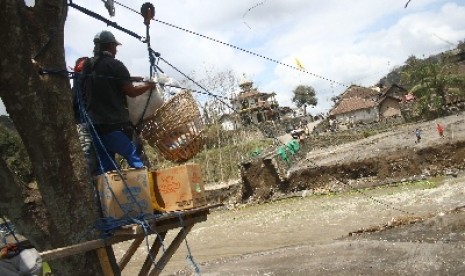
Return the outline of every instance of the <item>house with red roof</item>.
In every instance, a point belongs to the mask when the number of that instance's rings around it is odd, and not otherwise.
[[[398,90],[394,89],[383,90],[382,93],[380,89],[368,88],[353,85],[341,94],[340,99],[329,113],[330,119],[336,122],[339,129],[349,128],[351,125],[361,123],[371,123],[388,120],[388,118],[401,117],[400,104],[399,105],[400,99],[392,92]]]

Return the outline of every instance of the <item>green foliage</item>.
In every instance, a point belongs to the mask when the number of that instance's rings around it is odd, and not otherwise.
[[[458,48],[460,52],[461,53],[465,52],[465,40],[462,40],[461,42],[460,40],[457,46],[457,50]]]
[[[300,85],[295,88],[293,92],[294,94],[292,100],[296,105],[299,108],[305,105],[316,106],[317,104],[317,100],[315,91],[313,87],[304,85]]]
[[[415,108],[418,115],[428,118],[444,115],[446,111],[447,97],[453,95],[465,97],[465,75],[459,73],[456,64],[448,61],[451,59],[445,56],[441,58],[437,57],[421,60],[411,57],[407,60],[405,69],[401,74],[403,82],[407,83],[411,91],[415,96],[417,100]]]
[[[367,130],[363,130],[363,137],[366,138],[372,136],[376,134],[376,132],[372,130],[366,129]]]
[[[205,131],[204,130],[205,143],[208,149],[222,147],[231,143],[234,142],[235,136],[235,132],[233,131],[227,131],[223,130],[221,125],[219,124],[210,124],[212,125],[207,125]]]
[[[8,129],[2,125],[0,125],[0,156],[5,160],[11,171],[13,171],[16,175],[20,179],[24,182],[29,182],[33,180],[32,170],[31,165],[27,156],[28,156],[21,140],[17,133],[13,131]]]
[[[438,187],[438,185],[435,181],[425,180],[416,180],[418,181],[414,181],[402,182],[396,185],[399,187],[414,187],[424,189],[430,189]]]

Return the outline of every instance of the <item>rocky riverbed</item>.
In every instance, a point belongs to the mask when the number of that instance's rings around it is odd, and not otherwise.
[[[391,131],[381,133],[361,140],[311,151],[290,167],[284,175],[279,175],[260,161],[249,163],[256,167],[244,181],[216,187],[208,192],[217,199],[222,197],[230,208],[213,210],[207,221],[196,225],[187,238],[189,247],[202,275],[459,275],[465,271],[465,175],[463,171],[465,159],[465,135],[464,116],[460,114],[433,121],[401,126]],[[186,261],[187,247],[183,244],[161,275],[195,275],[191,263]],[[147,253],[146,248],[141,247],[123,275],[135,275]],[[249,185],[255,193],[249,194],[249,204],[242,204],[243,190],[242,185]],[[435,124],[440,121],[446,126],[446,135],[443,139],[436,133]],[[418,127],[424,131],[421,143],[415,143],[414,129]],[[125,250],[126,244],[122,244],[117,254],[121,255]],[[257,200],[259,192],[263,201]]]

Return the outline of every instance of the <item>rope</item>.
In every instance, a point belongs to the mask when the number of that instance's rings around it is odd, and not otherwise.
[[[230,99],[226,97],[222,97],[214,94],[210,92],[204,87],[194,80],[182,72],[177,68],[160,56],[160,60],[164,61],[168,65],[170,66],[179,73],[199,87],[204,91],[191,90],[191,92],[204,94],[212,96],[219,100],[222,103],[232,110],[237,113],[238,111],[231,106],[220,98]],[[372,200],[374,202],[400,212],[411,215],[414,215],[414,213],[409,212],[393,206],[393,205],[382,201],[377,199],[372,196],[366,194],[358,189],[343,181],[341,182],[350,187],[350,188]],[[274,139],[283,145],[282,150],[286,149],[290,146],[283,143],[278,139],[274,135],[273,131],[269,131],[268,134],[271,134],[273,139]],[[251,120],[252,124],[265,134],[267,134],[264,129],[263,131],[258,124],[256,124]],[[186,89],[179,86],[169,85],[165,86],[177,88]],[[296,151],[291,151],[291,157],[296,157]],[[288,159],[285,160],[289,167]],[[279,150],[278,153],[279,156]]]
[[[192,254],[189,246],[187,240],[187,234],[185,231],[185,227],[184,222],[182,216],[180,212],[177,212],[180,222],[182,230],[184,234],[184,240],[186,245],[187,251],[186,259],[191,265],[194,269],[195,273],[195,275],[200,276],[200,269],[198,265],[195,261]]]
[[[10,224],[4,216],[5,215],[1,215],[1,217],[4,222],[4,224],[6,228],[8,231],[7,235],[10,234],[12,235],[15,240],[18,245],[19,243],[19,241],[15,234],[15,232],[13,228],[12,228]]]
[[[78,81],[75,82],[80,114],[83,117],[87,127],[89,127],[92,134],[93,145],[99,143],[104,152],[111,161],[112,162],[126,189],[129,194],[131,204],[135,204],[139,210],[139,214],[134,217],[124,210],[121,203],[116,196],[114,191],[109,183],[107,175],[105,173],[105,183],[112,195],[119,208],[125,213],[122,219],[115,219],[110,217],[98,219],[95,224],[95,228],[99,230],[102,235],[106,237],[110,235],[112,231],[124,225],[135,223],[141,224],[144,227],[141,223],[146,217],[147,215],[142,213],[144,210],[133,193],[129,188],[127,182],[123,176],[121,171],[116,164],[107,151],[90,117],[84,108],[84,104],[82,94],[81,80],[83,80],[86,75],[74,72],[74,77],[78,77]],[[100,155],[95,154],[101,169],[102,169]],[[62,70],[58,71],[62,73]]]
[[[158,53],[150,49],[154,56],[159,60],[161,60],[171,67],[186,78],[202,89],[203,91],[192,90],[193,92],[208,95],[213,97],[230,109],[235,113],[239,113],[237,109],[236,109],[222,99],[229,99],[228,97],[220,96],[212,93],[199,83],[184,73],[172,64],[165,59]],[[272,138],[275,144],[284,146],[286,149],[286,144],[280,141],[276,136],[273,130],[260,125],[252,120],[251,114],[246,114],[249,118],[250,123],[260,131],[266,137]],[[60,74],[67,75],[71,77],[77,77],[74,75],[83,76],[92,76],[89,74],[81,74],[73,72],[69,72],[65,70],[50,70],[42,69],[40,74]],[[86,113],[84,116],[89,119],[87,122],[91,127],[93,132],[97,137],[98,141],[103,148],[103,144],[100,139],[94,128],[92,123]],[[164,86],[176,88],[187,89],[180,86],[174,85],[166,85]],[[114,77],[108,76],[97,75],[97,77],[116,79],[119,79]],[[297,160],[298,156],[294,154],[290,154],[294,161]],[[144,116],[142,115],[138,122],[142,122]],[[290,166],[288,158],[287,160],[287,165]],[[148,104],[148,100],[146,106],[144,109],[146,109]],[[279,151],[275,154],[279,156]],[[136,125],[136,131],[139,127]],[[118,172],[121,178],[122,177],[119,171]],[[105,149],[105,151],[108,157],[108,154]],[[117,168],[116,164],[113,165]],[[111,190],[112,194],[114,192]],[[100,162],[100,158],[98,161]]]
[[[80,76],[84,77],[88,77],[95,76],[92,74],[86,74],[65,70],[67,69],[47,69],[41,68],[38,72],[38,74],[43,75],[48,75],[46,74],[55,75],[59,75],[64,76],[71,79],[75,79],[79,77]],[[141,79],[138,77],[131,77],[133,76],[126,78],[116,77],[105,75],[95,75],[96,77],[101,78],[120,80],[138,81]]]
[[[211,96],[213,97],[230,109],[234,112],[238,114],[238,110],[234,108],[229,104],[222,99],[230,99],[227,97],[221,96],[214,94],[210,92],[203,86],[181,71],[176,67],[166,60],[160,56],[158,58],[164,62],[175,70],[187,79],[189,80],[202,89],[204,91],[193,90],[191,89],[192,92]],[[82,74],[74,72],[70,72],[64,69],[41,69],[40,74],[59,74],[68,76],[72,79],[75,75],[92,76],[89,74]],[[284,145],[274,134],[273,131],[264,128],[258,124],[253,122],[253,120],[250,120],[251,124],[255,126],[258,129],[267,137],[271,136],[278,144],[280,143]],[[110,76],[96,75],[96,77],[114,79],[122,79]],[[176,88],[185,89],[187,88],[175,85],[166,85],[164,86]],[[249,118],[252,119],[251,115],[249,113]],[[133,80],[132,76],[129,80]]]
[[[156,58],[160,55],[151,49],[150,32],[150,20],[154,18],[155,12],[155,8],[151,3],[147,2],[142,5],[140,14],[142,14],[144,18],[144,23],[146,27],[146,38],[145,42],[147,43],[147,48],[149,56],[150,67],[149,68],[150,78],[153,78],[157,70],[156,62]],[[146,112],[151,98],[153,93],[153,89],[150,89],[149,95],[142,113],[137,123],[136,124],[135,128],[139,133],[139,129],[142,124],[144,116]]]
[[[144,229],[144,233],[148,233],[146,228],[150,228],[147,222],[148,219],[157,219],[160,215],[150,214],[138,214],[137,216],[131,217],[125,217],[118,219],[111,217],[105,217],[97,219],[95,223],[94,228],[99,230],[103,238],[106,238],[111,236],[114,230],[121,228],[123,226],[134,224],[140,225]]]
[[[144,16],[145,21],[147,28],[147,40],[142,40],[141,37],[130,31],[119,26],[114,22],[108,20],[102,16],[97,14],[82,7],[76,5],[70,0],[69,5],[92,17],[107,23],[107,24],[123,31],[129,34],[148,44],[150,61],[151,65],[150,70],[152,76],[152,68],[160,68],[155,64],[153,55],[151,54],[156,53],[160,59],[159,54],[153,51],[150,47],[150,39],[148,30],[149,20],[146,19],[149,13],[143,14],[134,10],[115,1],[115,3],[124,7],[136,13]],[[154,19],[158,22],[205,38],[210,40],[242,51],[291,68],[308,73],[314,76],[340,85],[345,85],[301,69],[264,56],[241,48],[209,37],[183,28],[176,26],[172,24]],[[207,94],[212,96],[235,112],[238,112],[215,95],[209,92],[202,86],[176,68],[165,60],[161,59],[185,77],[204,90]],[[264,134],[265,138],[270,136],[274,139],[275,143],[281,143],[273,133],[274,132],[265,129],[253,122],[252,117],[249,113],[248,115],[251,123]],[[148,100],[140,121],[143,121],[143,115],[145,112],[148,105]]]
[[[141,213],[143,209],[132,192],[129,188],[127,182],[122,174],[122,173],[115,161],[111,157],[101,139],[94,125],[85,110],[83,110],[84,117],[86,121],[87,125],[89,125],[94,135],[91,137],[97,139],[97,141],[102,148],[107,157],[110,159],[113,165],[116,169],[117,174],[121,179],[131,198],[133,202],[131,203],[135,203]],[[115,194],[109,183],[107,174],[105,174],[105,182],[121,210],[124,210],[121,204],[115,195]],[[97,153],[96,156],[100,164],[100,168],[103,172],[103,166],[102,168],[100,156]],[[124,213],[127,215],[129,213]]]
[[[154,266],[157,270],[163,270],[163,268],[159,267],[153,255],[150,251],[150,247],[148,239],[148,231],[147,233],[145,228],[144,227],[144,232],[145,236],[146,246],[148,254]],[[163,239],[156,229],[152,229],[151,227],[148,227],[150,230],[156,234],[156,238],[158,238],[160,242],[163,253],[165,253],[166,252],[165,247],[163,240]],[[164,215],[160,215],[161,218]]]
[[[176,67],[160,56],[159,59],[166,63],[168,65],[187,79],[192,82],[204,91],[193,90],[191,89],[192,92],[197,93],[208,95],[213,97],[230,109],[235,113],[239,113],[240,112],[222,99],[230,99],[226,97],[219,96],[210,92],[203,86],[185,74]],[[250,123],[254,126],[260,131],[262,132],[265,137],[269,137],[273,139],[276,145],[282,144],[280,145],[286,146],[287,145],[279,140],[271,129],[267,129],[256,123],[252,119],[251,114],[247,114],[249,117]],[[165,86],[183,89],[187,89],[180,86],[172,85],[165,85]],[[291,155],[294,156],[296,155]]]

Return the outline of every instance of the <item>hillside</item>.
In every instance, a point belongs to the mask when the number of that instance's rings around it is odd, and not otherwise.
[[[430,61],[434,63],[438,63],[441,60],[446,56],[448,56],[447,61],[448,59],[447,63],[459,65],[459,70],[463,75],[465,72],[465,49],[460,49],[464,47],[462,42],[461,46],[459,45],[456,49],[446,52],[435,54],[423,59],[418,60]],[[408,67],[406,64],[396,67],[390,72],[385,76],[380,79],[376,85],[382,87],[388,87],[394,84],[402,84],[401,79],[401,75]],[[410,86],[404,84],[407,88]],[[414,58],[413,56],[408,59]]]
[[[312,150],[305,146],[302,155],[293,162],[290,167],[285,166],[277,157],[271,158],[254,159],[242,165],[242,181],[244,193],[239,201],[263,202],[305,191],[312,193],[326,193],[344,191],[355,188],[380,185],[410,180],[416,180],[439,175],[452,174],[465,168],[465,127],[463,113],[421,123],[400,125],[390,130],[363,139],[340,141],[336,144]],[[436,130],[436,126],[439,122],[445,126],[445,136],[441,139]],[[422,132],[422,143],[415,143],[415,128],[420,128]],[[339,135],[331,133],[327,136]]]

